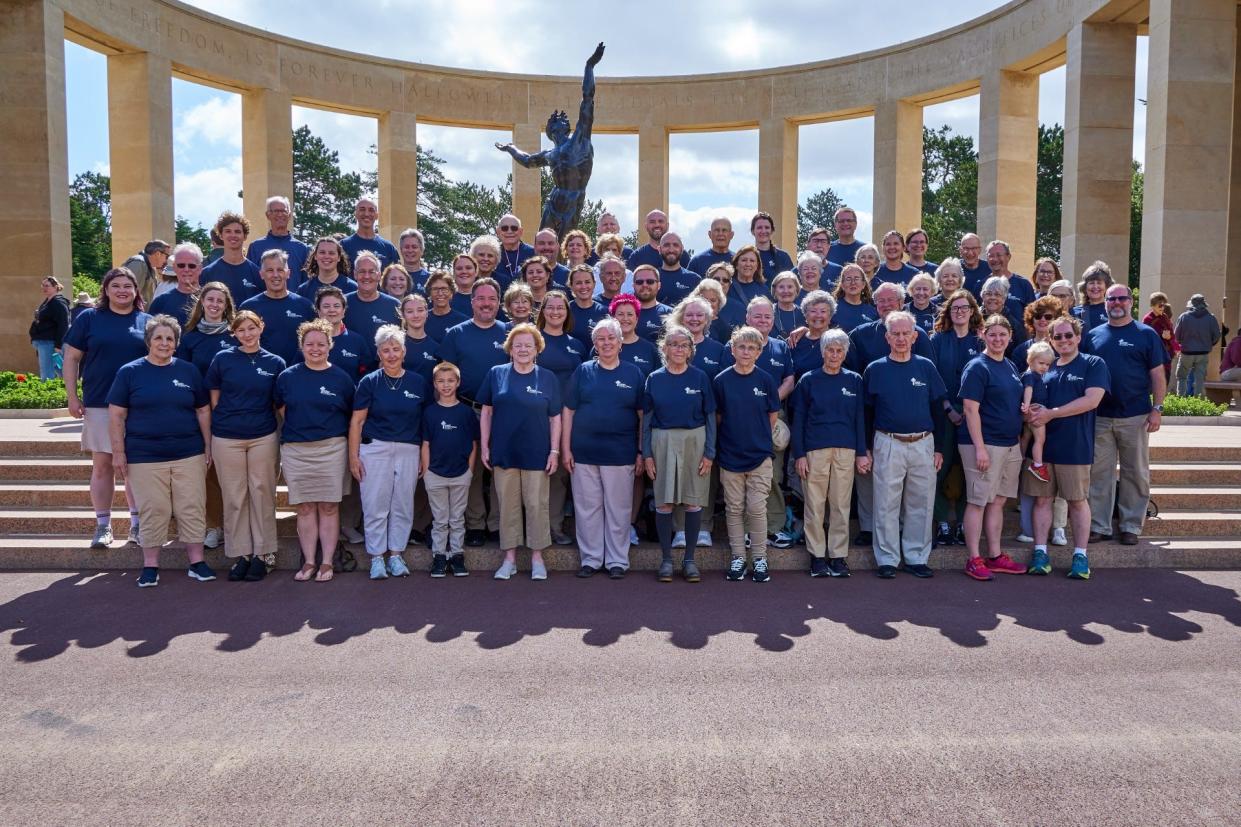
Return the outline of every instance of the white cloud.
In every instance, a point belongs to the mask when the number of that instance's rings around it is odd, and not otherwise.
[[[219,94],[177,115],[174,126],[174,139],[179,147],[187,147],[202,143],[209,144],[222,144],[230,149],[241,150],[242,141],[241,96],[234,94]]]
[[[341,170],[348,172],[357,172],[376,169],[377,160],[370,149],[378,143],[378,121],[372,118],[294,106],[292,112],[292,121],[294,129],[307,124],[313,133],[322,139],[329,148],[338,152]]]
[[[221,212],[225,210],[241,210],[243,200],[237,195],[242,185],[241,157],[237,156],[227,164],[174,176],[175,213],[192,222],[207,226],[213,225]]]

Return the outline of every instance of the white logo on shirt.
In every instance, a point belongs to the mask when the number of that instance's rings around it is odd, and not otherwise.
[[[569,353],[577,356],[581,355],[580,351],[574,349],[572,346],[566,345],[565,350]]]
[[[406,399],[420,399],[421,397],[415,394],[414,394],[407,390],[402,392]]]
[[[382,325],[386,323],[385,320],[372,315],[372,322],[378,325]]]
[[[442,429],[446,431],[457,430],[458,426],[453,425],[445,421],[441,420],[440,424]]]
[[[926,387],[926,383],[921,381],[915,377],[911,377],[911,385],[914,387]]]
[[[499,342],[493,342],[493,348],[499,350],[503,350],[503,343]]]
[[[271,372],[266,371],[260,367],[256,367],[256,375],[269,377],[275,375]]]
[[[774,359],[770,359],[768,363],[774,367],[782,367],[783,363]]]
[[[242,281],[243,286],[255,289],[256,285],[247,279],[243,278]]]
[[[320,386],[319,390],[321,395],[332,397],[336,397],[338,395],[328,390],[325,386]]]
[[[697,388],[694,388],[687,386],[684,389],[687,395],[693,395],[700,394],[701,390]]]
[[[852,392],[847,388],[842,387],[841,390],[843,396],[847,397],[856,398],[856,394]]]
[[[525,390],[528,394],[535,395],[542,395],[542,391],[537,388],[530,386],[526,386]]]
[[[1119,347],[1135,347],[1136,345],[1128,341],[1129,340],[1120,339],[1118,343]]]
[[[1084,376],[1079,376],[1072,374],[1065,374],[1064,376],[1067,381],[1080,382],[1084,382]]]
[[[341,352],[342,356],[353,358],[357,358],[357,354],[351,352],[343,348],[342,347]]]
[[[967,349],[967,353],[972,356],[976,356],[977,354],[977,350],[971,347]]]
[[[435,361],[436,357],[429,353],[424,351],[422,354],[424,360],[431,361]]]
[[[717,365],[721,364],[717,361],[704,356],[702,359],[703,362],[708,365]]]
[[[174,379],[172,380],[174,387],[185,389],[190,389],[191,386],[180,381],[181,380]]]
[[[286,310],[286,318],[301,319],[301,315],[291,310]]]
[[[646,360],[639,356],[635,355],[633,358],[635,363],[648,364],[648,360]]]
[[[615,386],[621,389],[630,390],[634,388],[626,384],[619,380],[615,380]]]
[[[763,390],[758,388],[753,388],[752,390],[754,395],[757,397],[766,397],[767,393]]]

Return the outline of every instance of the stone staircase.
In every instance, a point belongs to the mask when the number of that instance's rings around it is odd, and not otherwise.
[[[118,541],[111,550],[91,551],[86,547],[95,522],[89,499],[90,459],[79,452],[75,423],[64,419],[19,428],[8,422],[0,432],[0,569],[97,569],[137,567],[138,550],[124,545],[129,526],[122,488],[116,488],[113,528]],[[1090,548],[1093,567],[1163,566],[1189,568],[1234,567],[1241,564],[1241,429],[1195,427],[1177,435],[1167,428],[1152,445],[1152,497],[1160,513],[1148,521],[1142,542],[1136,548],[1104,543]],[[281,486],[278,497],[279,567],[294,568],[300,559],[295,536],[294,516]],[[714,548],[700,550],[698,560],[704,569],[722,569],[726,564],[725,533],[720,519]],[[807,557],[803,547],[770,552],[773,570],[805,569]],[[558,547],[548,551],[547,562],[552,569],[575,570],[579,562],[574,547]],[[466,552],[470,566],[484,572],[499,564],[499,550],[491,546]],[[633,569],[655,569],[660,557],[657,545],[645,543],[631,552]],[[931,564],[940,568],[959,568],[966,558],[963,548],[936,549]],[[1005,548],[1022,560],[1029,549],[1015,542],[1015,513],[1006,530]],[[184,563],[184,551],[175,541],[164,552],[162,564],[170,568]],[[411,547],[405,555],[412,567],[429,566],[429,551]],[[851,567],[865,569],[872,565],[870,552],[854,548],[850,555]],[[1055,564],[1066,565],[1070,549],[1052,549]],[[222,549],[207,553],[209,562],[222,566]],[[364,557],[361,547],[351,547],[359,558]]]

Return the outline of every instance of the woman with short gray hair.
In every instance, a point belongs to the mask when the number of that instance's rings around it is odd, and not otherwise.
[[[795,377],[800,377],[821,367],[822,363],[821,340],[831,326],[836,307],[836,300],[824,290],[813,290],[801,299],[801,310],[805,320],[804,334],[796,337],[790,337],[792,355]]]

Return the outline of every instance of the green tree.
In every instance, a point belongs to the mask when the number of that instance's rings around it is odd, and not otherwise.
[[[811,230],[817,227],[827,228],[831,240],[837,239],[833,223],[835,211],[845,204],[842,199],[830,187],[819,191],[810,196],[804,205],[798,205],[797,214],[797,250],[805,250]]]
[[[73,274],[83,274],[98,279],[112,266],[112,242],[110,228],[110,180],[108,176],[93,172],[82,172],[75,177],[69,188],[70,212],[70,226]]]
[[[209,231],[199,224],[192,224],[182,216],[177,216],[175,220],[175,238],[177,243],[188,242],[196,244],[200,249],[205,257],[211,252],[211,245]]]
[[[975,231],[977,221],[978,156],[972,138],[953,134],[951,128],[946,125],[934,130],[924,127],[923,154],[923,168],[922,225],[930,237],[930,241],[927,257],[935,262],[957,254],[957,242],[962,234]]]
[[[363,177],[357,173],[342,173],[339,163],[339,153],[328,148],[321,138],[314,136],[307,125],[293,131],[293,161],[294,201],[296,216],[293,232],[298,239],[310,244],[320,237],[337,232],[350,233],[353,229],[353,215],[357,199],[364,194]]]
[[[1035,256],[1059,259],[1061,242],[1064,138],[1064,131],[1060,124],[1049,126],[1039,125],[1037,180]]]
[[[1141,242],[1143,218],[1144,174],[1141,164],[1134,160],[1132,166],[1130,209],[1129,267],[1128,278],[1128,283],[1131,288],[1137,288],[1140,283]]]

